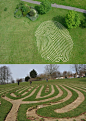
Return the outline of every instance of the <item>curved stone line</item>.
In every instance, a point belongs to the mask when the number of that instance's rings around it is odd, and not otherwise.
[[[72,110],[76,108],[83,102],[85,98],[83,94],[79,91],[75,89],[68,86],[66,86],[72,89],[78,93],[78,97],[75,101],[68,105],[60,109],[53,110],[57,113],[64,113]]]
[[[53,85],[51,85],[52,90],[50,94],[44,96],[40,96],[42,91],[44,87],[44,86],[41,88],[36,97],[36,99],[39,98],[44,98],[52,95],[52,93],[53,95],[55,91]]]

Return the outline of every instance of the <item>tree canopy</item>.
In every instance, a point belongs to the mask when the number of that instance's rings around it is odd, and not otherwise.
[[[33,69],[30,73],[30,77],[33,78],[37,77],[37,72]]]

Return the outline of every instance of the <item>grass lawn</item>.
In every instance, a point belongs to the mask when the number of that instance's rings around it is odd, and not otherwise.
[[[75,29],[68,29],[70,35],[74,44],[73,43],[73,48],[70,56],[69,57],[69,61],[65,62],[62,61],[58,62],[53,62],[45,59],[41,57],[41,55],[38,50],[35,36],[35,32],[41,23],[45,21],[52,20],[57,21],[63,25],[64,27],[64,18],[65,16],[68,12],[68,10],[54,8],[46,14],[44,15],[39,15],[39,17],[36,21],[32,22],[32,21],[25,17],[20,18],[18,19],[14,17],[14,13],[16,5],[19,3],[19,0],[12,1],[8,0],[9,1],[4,0],[2,1],[0,1],[0,11],[1,15],[0,16],[0,61],[1,65],[3,63],[8,64],[6,63],[13,64],[17,63],[20,64],[25,64],[29,63],[32,64],[36,63],[40,64],[55,63],[59,64],[61,63],[72,64],[70,63],[81,64],[86,63],[86,28],[84,29],[80,27],[78,27]],[[81,13],[79,13],[80,18],[83,19],[84,17],[85,16]],[[35,6],[34,4],[30,4],[26,2],[24,2],[31,6]],[[7,7],[7,11],[4,11],[4,8]]]
[[[74,1],[70,0],[49,0],[52,4],[56,3],[56,4],[70,6],[79,8],[84,9],[86,10],[86,4],[85,6],[86,2],[85,0],[81,1],[83,0],[72,0]],[[33,0],[36,1],[40,1],[41,2],[43,0]]]
[[[47,105],[49,106],[37,109],[37,114],[41,115],[43,118],[46,117],[62,118],[66,117],[66,118],[70,117],[78,118],[76,117],[83,113],[85,113],[86,113],[86,82],[86,78],[76,78],[74,79],[65,79],[49,80],[47,83],[46,80],[42,81],[33,81],[31,87],[29,83],[30,82],[21,82],[19,86],[18,87],[17,83],[13,84],[10,84],[0,85],[0,103],[1,101],[0,110],[0,121],[2,121],[7,117],[5,116],[9,113],[12,106],[13,105],[9,102],[3,99],[2,99],[1,95],[5,94],[8,97],[14,100],[17,99],[17,100],[27,96],[36,88],[38,88],[37,89],[33,95],[28,98],[25,99],[25,101],[39,101],[51,98],[52,97],[56,97],[54,96],[59,95],[60,91],[60,90],[56,88],[56,84],[63,92],[63,93],[60,97],[50,100],[48,100],[44,102],[39,102],[31,104],[21,104],[18,111],[17,120],[20,121],[30,121],[30,120],[26,118],[26,112],[28,108],[33,107],[35,110],[37,105]],[[56,109],[59,109],[68,105],[75,101],[78,98],[79,94],[74,90],[73,89],[75,89],[82,93],[85,98],[83,102],[77,107],[74,109],[64,113],[58,113],[58,116],[57,113],[53,111]],[[41,93],[41,96],[44,96],[50,94],[52,90],[50,85],[53,85],[55,92],[50,96],[44,97],[37,99],[35,99],[36,96],[42,86],[43,84],[44,86],[44,87]],[[17,96],[18,94],[22,94],[26,92],[28,93],[24,95],[20,97],[14,97],[10,96],[10,92],[11,94],[12,92]],[[64,101],[63,100],[67,97],[68,93],[67,91],[68,89],[72,94],[72,95],[68,100]],[[49,88],[49,92],[46,94],[45,92],[46,88],[47,84]],[[26,91],[31,88],[33,85],[33,88],[28,92]],[[61,102],[58,104],[50,105],[57,102]],[[86,119],[86,118],[85,114],[84,115],[84,119]],[[25,87],[28,88],[25,90],[24,86]],[[10,90],[8,93],[7,91],[10,89]],[[67,90],[65,90],[66,87]],[[21,93],[19,92],[22,91]],[[64,86],[65,88],[63,88]],[[71,88],[72,87],[72,90]],[[18,92],[15,92],[16,91]]]

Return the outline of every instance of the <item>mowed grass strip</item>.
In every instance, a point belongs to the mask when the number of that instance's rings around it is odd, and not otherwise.
[[[10,92],[6,94],[6,96],[14,100],[23,98],[29,95],[35,88],[35,87],[32,89],[24,95],[22,95],[18,97],[14,97],[10,95],[13,91],[10,91]]]
[[[68,100],[62,103],[50,106],[38,109],[37,112],[37,114],[45,117],[53,117],[60,118],[69,117],[73,117],[71,116],[75,114],[76,117],[76,114],[73,110],[72,113],[71,112],[69,116],[69,112],[71,111],[64,113],[57,113],[53,111],[56,109],[58,109],[63,107],[71,103],[75,100],[77,99],[78,95],[75,91],[65,86],[68,90],[69,89],[72,93],[72,97]],[[50,109],[50,113],[49,111]],[[58,115],[57,116],[57,114],[58,114]]]
[[[53,62],[46,60],[42,58],[38,51],[35,35],[35,31],[36,31],[38,27],[42,22],[50,20],[57,21],[63,25],[64,27],[64,19],[66,15],[68,12],[68,10],[54,8],[46,14],[44,15],[39,15],[39,18],[35,21],[33,22],[28,19],[29,18],[23,17],[19,19],[15,18],[14,17],[14,13],[16,5],[19,3],[19,0],[12,1],[8,0],[9,1],[4,0],[2,1],[0,1],[0,14],[1,12],[0,19],[0,34],[1,32],[0,39],[0,63],[12,63],[24,63],[22,64],[29,63],[47,63],[53,63]],[[85,50],[86,44],[86,28],[84,29],[80,27],[75,28],[77,29],[68,29],[70,35],[72,39],[74,44],[72,52],[68,62],[65,62],[68,63],[86,63],[86,48]],[[80,18],[83,19],[84,17],[85,16],[81,13],[79,13]],[[35,4],[31,4],[26,2],[23,2],[31,6],[35,6]],[[7,11],[4,11],[4,8],[7,7]],[[61,63],[65,63],[60,61],[59,64]],[[9,5],[10,2],[10,7]],[[54,62],[57,63],[59,62]]]
[[[49,86],[49,92],[48,90],[45,94],[45,91],[47,87],[47,85],[43,85],[45,86],[44,87],[41,93],[41,97],[47,95],[51,93],[52,89],[51,90],[51,85],[48,85]]]
[[[86,1],[85,0],[81,1],[82,0],[72,0],[74,1],[70,0],[49,0],[52,4],[56,3],[56,4],[70,6],[79,8],[86,9],[86,5],[85,7]],[[41,2],[43,0],[33,0],[36,1],[40,1]]]
[[[34,94],[30,97],[23,100],[24,101],[37,101],[47,99],[55,96],[58,95],[59,92],[56,86],[54,84],[53,87],[54,85],[54,90],[55,90],[54,94],[51,95],[47,97],[36,99],[35,98],[40,89],[40,87],[38,88]]]
[[[12,104],[9,102],[1,98],[1,94],[0,96],[0,103],[1,101],[0,110],[0,121],[4,121],[7,115],[12,107]]]

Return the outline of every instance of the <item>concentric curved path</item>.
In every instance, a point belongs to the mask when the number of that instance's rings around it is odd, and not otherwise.
[[[64,93],[60,87],[62,87],[67,93],[67,95],[63,98],[56,102],[52,102],[48,104],[50,105],[46,104],[45,105],[43,104],[37,105],[37,108],[33,109],[35,108],[31,107],[27,110],[26,114],[28,118],[29,116],[30,118],[34,116],[37,121],[41,118],[42,118],[42,116],[37,115],[36,111],[37,113],[37,109],[38,111],[41,107],[42,108],[54,105],[55,107],[57,104],[61,104],[65,102],[70,99],[73,95],[73,93],[68,89],[71,89],[75,91],[78,95],[78,97],[74,100],[75,101],[67,105],[66,106],[59,109],[54,110],[56,114],[57,112],[57,114],[60,113],[69,112],[69,111],[74,109],[78,107],[85,99],[84,94],[78,90],[77,86],[76,89],[70,86],[65,85],[67,86],[62,85],[58,86],[59,85],[55,85],[58,90],[59,93],[55,96],[53,98],[53,96],[48,98],[48,96],[50,96],[54,94],[55,92],[54,86],[52,84],[51,86],[51,93],[47,94],[49,95],[44,96],[40,96],[42,91],[44,87],[45,86],[41,86],[39,89],[39,91],[34,99],[40,99],[41,97],[41,100],[37,101],[28,101],[30,100],[26,101],[23,101],[23,99],[25,99],[33,95],[37,90],[39,86],[36,86],[33,90],[32,88],[33,88],[33,87],[29,88],[29,91],[31,90],[32,89],[32,90],[32,91],[29,95],[24,97],[20,99],[14,100],[9,98],[5,96],[6,97],[1,97],[4,99],[12,103],[13,104],[12,108],[8,114],[5,120],[6,121],[16,121],[17,117],[17,113],[19,108],[21,104],[27,104],[38,103],[50,101],[54,99],[58,99],[57,98],[62,96]],[[77,121],[82,121],[79,119],[83,118],[86,118],[84,114],[83,114],[81,115],[80,115],[76,117],[67,119],[68,118],[64,118],[63,117],[64,121],[74,121],[72,120],[77,119]],[[46,121],[56,121],[56,119],[59,119],[59,121],[63,120],[61,119],[63,118],[57,118],[47,117],[43,117],[45,120]],[[21,88],[21,92],[23,92],[25,89],[26,88]],[[26,89],[26,93],[27,91],[28,89]],[[84,92],[86,91],[84,90],[83,90]],[[47,99],[44,98],[47,97]],[[32,119],[31,121],[33,121]],[[67,87],[69,88],[66,88]]]

